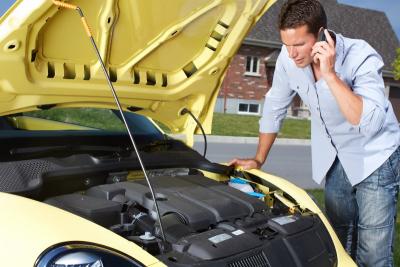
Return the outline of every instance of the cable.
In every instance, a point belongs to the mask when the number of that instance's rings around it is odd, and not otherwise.
[[[206,135],[203,128],[201,124],[197,119],[192,113],[191,111],[190,111],[186,108],[185,108],[181,111],[181,115],[183,115],[187,113],[191,116],[199,127],[202,133],[204,140],[204,148],[203,157],[207,156],[206,155],[207,149],[207,140]]]
[[[165,234],[163,229],[162,222],[156,197],[154,191],[153,187],[148,176],[135,142],[124,114],[117,95],[105,66],[91,32],[85,17],[81,9],[77,6],[65,3],[57,0],[52,0],[55,5],[69,9],[73,9],[77,11],[81,17],[82,23],[89,37],[95,51],[98,59],[101,64],[102,69],[107,80],[109,87],[110,88],[116,104],[121,115],[121,117],[124,123],[133,146],[139,162],[152,195],[154,201],[161,233],[162,238],[165,243],[166,241]]]

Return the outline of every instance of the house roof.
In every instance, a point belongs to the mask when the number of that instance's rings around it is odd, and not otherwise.
[[[396,57],[396,49],[400,44],[392,27],[386,15],[382,12],[338,3],[336,0],[320,0],[323,5],[328,17],[328,28],[349,38],[364,39],[378,51],[383,58],[385,65],[384,70],[388,71],[392,71],[392,63]],[[248,35],[244,42],[255,45],[272,46],[280,47],[281,43],[277,24],[279,12],[285,0],[278,0],[259,21],[253,29]]]
[[[280,52],[280,50],[274,50],[274,51],[267,55],[264,60],[265,60],[266,63],[268,67],[273,66],[271,67],[275,66],[277,60]]]

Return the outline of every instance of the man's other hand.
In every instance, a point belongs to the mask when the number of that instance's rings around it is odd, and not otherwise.
[[[258,161],[255,159],[237,159],[235,158],[228,163],[229,166],[241,167],[245,170],[258,169],[260,169],[262,164]]]
[[[229,162],[229,166],[240,167],[246,170],[256,169],[260,169],[261,167],[264,163],[266,159],[270,149],[276,138],[277,134],[278,133],[260,133],[259,136],[259,140],[258,145],[257,152],[254,158],[242,159],[235,158]]]

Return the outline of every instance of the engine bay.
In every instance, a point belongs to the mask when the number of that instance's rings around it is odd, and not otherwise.
[[[155,162],[153,156],[143,153],[148,169],[147,174],[150,179],[154,189],[162,223],[161,229],[153,198],[143,173],[132,158],[94,156],[86,154],[76,154],[69,157],[32,159],[0,163],[0,190],[40,201],[72,213],[99,225],[136,244],[169,266],[227,266],[231,267],[254,266],[319,266],[335,266],[337,260],[334,246],[329,234],[319,216],[300,206],[291,196],[267,181],[244,171],[236,171],[219,164],[211,163],[196,153],[184,151],[162,152]],[[164,168],[173,164],[177,166]]]
[[[170,266],[332,266],[336,260],[333,246],[329,236],[318,216],[308,212],[291,209],[272,194],[265,191],[267,187],[251,182],[239,177],[224,181],[216,181],[207,177],[200,170],[180,169],[149,170],[152,183],[155,189],[166,241],[162,240],[154,201],[144,178],[137,174],[133,175],[124,172],[111,175],[107,183],[93,186],[83,191],[49,197],[44,202],[76,214],[98,224],[135,243]],[[231,183],[240,180],[243,187],[238,189],[237,185]]]

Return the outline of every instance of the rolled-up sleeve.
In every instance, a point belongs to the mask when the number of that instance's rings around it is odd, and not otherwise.
[[[284,66],[283,57],[281,52],[277,60],[273,78],[272,86],[265,96],[265,99],[262,116],[259,122],[260,128],[259,128],[261,133],[276,133],[280,130],[282,122],[286,115],[287,109],[291,103],[294,96],[295,96],[296,92],[290,89],[287,72]]]
[[[384,82],[382,76],[382,69],[384,64],[381,58],[378,54],[369,54],[353,74],[352,88],[354,93],[362,97],[363,107],[361,118],[359,124],[357,125],[359,132],[370,137],[380,131],[384,124],[386,116],[385,98],[384,89]]]

